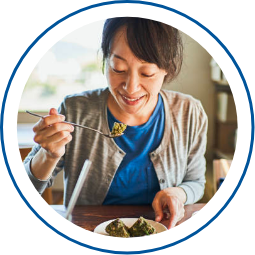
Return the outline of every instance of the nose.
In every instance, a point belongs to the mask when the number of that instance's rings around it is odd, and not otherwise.
[[[139,75],[135,73],[130,73],[127,77],[125,82],[123,86],[123,87],[126,92],[131,95],[131,94],[135,94],[136,92],[140,90],[140,82]]]

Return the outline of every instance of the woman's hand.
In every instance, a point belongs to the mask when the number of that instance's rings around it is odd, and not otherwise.
[[[160,222],[164,217],[164,213],[167,208],[167,212],[168,211],[166,219],[168,219],[169,220],[167,228],[169,229],[174,227],[178,221],[180,221],[184,216],[184,204],[186,200],[186,194],[182,188],[176,187],[171,187],[160,191],[157,193],[153,201],[152,206],[154,210],[155,214],[155,221]]]
[[[33,130],[35,134],[34,137],[34,141],[40,145],[44,149],[46,153],[46,157],[49,159],[58,159],[65,154],[65,145],[71,141],[72,137],[70,133],[73,132],[74,128],[73,126],[62,122],[65,118],[65,116],[59,114],[55,108],[50,108],[49,115],[43,118],[34,125]]]

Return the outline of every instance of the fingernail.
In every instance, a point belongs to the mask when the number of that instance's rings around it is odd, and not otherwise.
[[[160,221],[160,217],[158,216],[156,216],[155,221]]]

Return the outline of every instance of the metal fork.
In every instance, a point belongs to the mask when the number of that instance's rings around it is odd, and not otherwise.
[[[70,122],[66,121],[62,121],[62,123],[66,123],[77,127],[88,129],[95,132],[99,133],[99,134],[104,136],[108,138],[115,138],[123,135],[125,133],[118,134],[112,135],[114,134],[109,133],[111,134],[106,134],[101,132],[101,131],[85,126]],[[33,113],[31,112],[26,110],[26,114],[27,113],[34,116],[42,118],[44,118],[46,117],[35,113]]]

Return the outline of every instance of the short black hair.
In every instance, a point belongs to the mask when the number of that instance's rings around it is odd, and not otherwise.
[[[138,59],[151,63],[156,64],[160,69],[164,69],[167,73],[165,80],[169,82],[176,78],[180,71],[182,65],[183,55],[183,45],[179,31],[175,28],[169,25],[156,21],[142,18],[128,17],[118,17],[105,20],[104,28],[103,28],[101,48],[103,55],[103,70],[104,68],[106,59],[111,55],[111,45],[115,35],[118,30],[124,27],[126,27],[127,42],[132,52]]]

